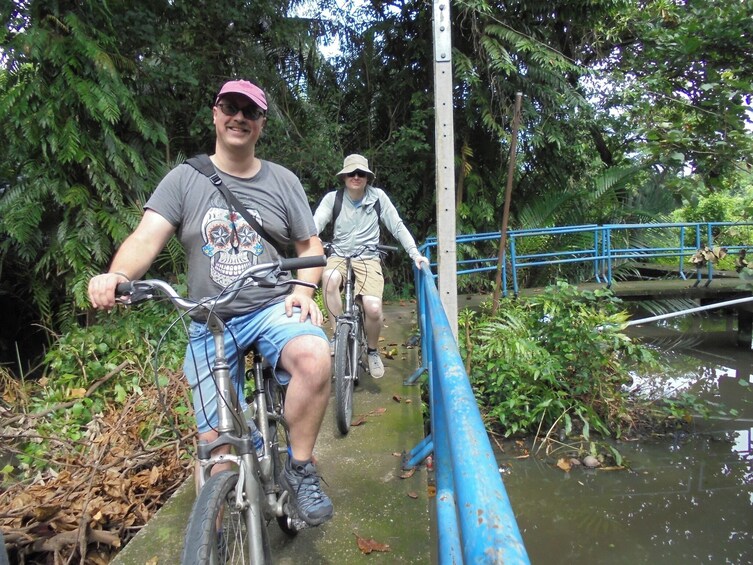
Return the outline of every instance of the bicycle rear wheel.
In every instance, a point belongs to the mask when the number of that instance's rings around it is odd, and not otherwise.
[[[338,430],[344,435],[349,432],[353,411],[353,398],[354,380],[358,370],[356,362],[352,357],[353,347],[353,338],[348,324],[341,324],[337,327],[335,339],[334,371],[335,377],[335,414]]]
[[[264,563],[271,564],[271,551],[266,526],[266,522],[262,516],[254,516],[250,509],[235,509],[236,487],[239,475],[237,471],[222,471],[212,476],[200,491],[192,509],[188,528],[186,532],[181,565],[244,565],[251,562],[249,544],[248,519],[257,519],[261,528]],[[261,499],[257,505],[257,512],[261,512]],[[216,528],[221,523],[221,534]]]
[[[272,375],[266,382],[266,388],[268,392],[268,409],[270,414],[269,421],[271,455],[273,464],[275,485],[278,490],[278,499],[282,494],[280,477],[290,456],[290,448],[288,428],[284,418],[285,387],[276,382]],[[288,515],[276,517],[280,528],[285,534],[291,537],[296,536],[300,528],[295,525]]]

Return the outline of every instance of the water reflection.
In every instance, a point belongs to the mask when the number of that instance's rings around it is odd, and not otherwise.
[[[629,465],[631,471],[609,471],[575,468],[566,474],[550,461],[532,458],[518,459],[522,451],[512,443],[505,444],[504,452],[497,454],[506,486],[532,563],[570,563],[575,560],[591,563],[753,563],[753,380],[752,374],[753,353],[737,349],[734,328],[727,318],[691,318],[678,318],[653,327],[634,327],[631,334],[657,346],[673,369],[670,375],[637,376],[634,387],[643,394],[653,395],[687,391],[735,411],[736,416],[717,415],[708,419],[694,419],[691,431],[640,442],[620,442],[617,446]]]

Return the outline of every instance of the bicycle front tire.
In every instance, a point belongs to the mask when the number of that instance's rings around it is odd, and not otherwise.
[[[340,432],[344,435],[349,432],[353,413],[353,390],[357,367],[352,357],[353,345],[353,338],[348,324],[340,324],[336,330],[334,363],[335,385],[335,408],[336,423]]]
[[[251,513],[247,510],[239,510],[234,507],[238,477],[238,471],[222,471],[210,477],[199,493],[192,509],[188,528],[186,532],[182,561],[182,565],[222,565],[226,564],[245,565],[251,561],[250,556],[247,521]],[[265,564],[271,563],[271,553],[266,523],[263,517],[259,517]],[[221,535],[218,534],[217,525],[221,523]],[[260,500],[256,510],[261,511]]]

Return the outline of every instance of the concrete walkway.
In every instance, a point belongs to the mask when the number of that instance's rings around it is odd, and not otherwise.
[[[409,303],[385,305],[386,326],[383,332],[382,350],[393,352],[393,359],[383,357],[386,370],[384,378],[376,380],[365,374],[356,390],[354,405],[354,421],[364,421],[343,438],[336,429],[331,402],[316,449],[319,469],[335,508],[334,519],[320,527],[303,530],[294,538],[287,538],[274,523],[270,524],[275,564],[309,564],[410,563],[423,564],[436,562],[427,488],[427,469],[418,469],[412,476],[403,478],[400,454],[411,449],[423,439],[422,407],[419,386],[404,386],[402,382],[418,368],[418,350],[405,347],[406,340],[416,331],[415,304]],[[183,540],[183,532],[194,496],[192,485],[184,485],[111,563],[115,565],[171,565],[179,563]],[[390,546],[387,551],[364,554],[358,545],[359,538]]]

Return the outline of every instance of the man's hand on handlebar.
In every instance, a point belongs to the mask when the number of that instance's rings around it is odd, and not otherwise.
[[[88,296],[93,307],[97,309],[110,310],[114,307],[116,302],[115,289],[118,283],[128,282],[127,277],[120,273],[105,273],[94,277],[89,281],[88,290]]]

